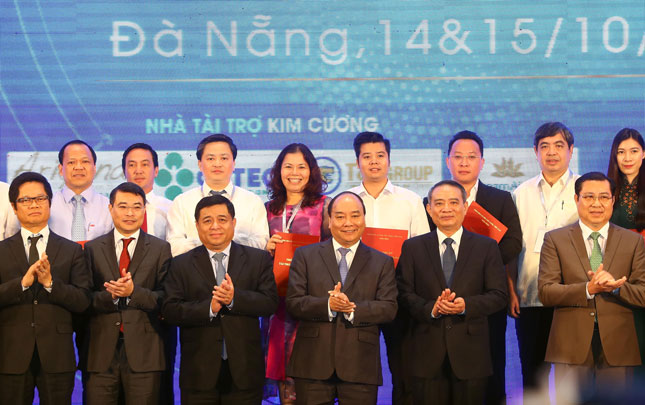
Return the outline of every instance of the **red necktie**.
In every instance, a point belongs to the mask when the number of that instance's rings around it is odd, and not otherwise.
[[[125,277],[130,263],[130,256],[128,252],[128,246],[134,238],[123,238],[123,249],[120,256],[119,265],[119,272],[121,277]],[[121,320],[120,330],[123,334],[123,320]]]
[[[147,211],[148,210],[144,211],[144,217],[143,222],[141,228],[143,231],[147,233]]]

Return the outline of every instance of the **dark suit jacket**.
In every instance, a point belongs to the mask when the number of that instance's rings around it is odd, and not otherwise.
[[[80,245],[63,238],[50,231],[46,251],[50,263],[53,282],[51,293],[47,292],[37,279],[29,289],[23,292],[21,281],[29,266],[20,232],[0,243],[0,373],[11,374],[20,374],[25,373],[31,361],[35,344],[37,347],[42,368],[46,373],[74,372],[76,368],[76,361],[72,336],[72,313],[82,313],[90,304],[90,277],[84,261],[82,249]]]
[[[273,260],[268,252],[232,242],[227,270],[235,288],[232,309],[224,307],[214,319],[210,320],[209,313],[213,287],[217,283],[206,247],[200,246],[172,259],[164,286],[166,294],[162,312],[167,322],[180,326],[181,357],[180,374],[180,387],[197,390],[207,390],[215,387],[219,375],[222,351],[222,339],[225,340],[230,370],[236,387],[243,389],[256,389],[262,386],[264,379],[264,361],[258,317],[271,315],[277,309],[278,301],[277,290],[272,270]]]
[[[596,315],[603,351],[608,363],[613,366],[632,366],[641,364],[632,306],[645,307],[645,247],[642,236],[634,232],[610,224],[603,259],[603,269],[611,273],[616,280],[626,275],[627,281],[620,289],[618,295],[607,293],[596,294],[594,299],[587,300],[585,286],[589,279],[587,273],[591,268],[580,226],[576,223],[547,233],[541,250],[538,281],[539,297],[544,306],[555,306],[545,360],[551,362],[574,364],[583,364],[590,349]]]
[[[442,267],[436,230],[404,241],[397,269],[397,279],[399,291],[399,304],[411,314],[412,324],[404,339],[403,360],[411,377],[433,378],[438,374],[447,353],[454,373],[459,379],[469,379],[485,377],[492,374],[487,316],[505,308],[507,297],[507,286],[502,261],[496,242],[492,239],[464,230],[461,240],[450,289],[465,300],[465,315],[441,316],[435,320],[431,315],[436,299],[447,286]]]
[[[499,243],[499,247],[504,265],[518,257],[522,247],[522,233],[519,218],[515,204],[510,193],[485,184],[479,181],[476,198],[474,200],[509,229]],[[436,226],[426,211],[427,217],[431,230],[435,230]],[[423,200],[424,207],[429,202],[426,196]],[[516,273],[513,278],[516,279]]]
[[[106,372],[110,366],[118,342],[120,325],[123,324],[124,344],[129,366],[135,372],[161,371],[165,369],[164,347],[160,333],[160,322],[159,318],[162,299],[164,295],[162,283],[167,271],[167,266],[171,257],[170,246],[167,242],[141,231],[128,270],[132,275],[134,287],[129,303],[125,300],[121,299],[119,305],[115,305],[111,295],[104,287],[105,282],[120,278],[113,231],[85,244],[85,257],[93,278],[92,307],[91,312],[87,372]]]
[[[335,371],[340,379],[347,382],[382,385],[379,333],[378,325],[393,320],[397,310],[396,298],[397,294],[392,258],[361,243],[358,247],[342,290],[356,306],[353,323],[348,322],[341,313],[330,323],[328,313],[328,293],[341,279],[331,239],[320,243],[298,248],[291,263],[286,304],[288,312],[300,321],[293,350],[287,370],[288,376],[321,380],[329,379]]]

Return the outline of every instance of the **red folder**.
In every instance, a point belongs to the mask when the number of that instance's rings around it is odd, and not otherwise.
[[[366,245],[390,256],[394,259],[394,265],[396,268],[401,252],[402,243],[407,239],[408,231],[406,230],[379,228],[366,227],[361,239]]]
[[[496,240],[498,244],[506,232],[508,228],[474,200],[473,203],[469,206],[462,225],[466,229],[472,232],[489,237]]]
[[[283,243],[276,243],[276,247],[274,257],[273,271],[278,291],[278,295],[284,297],[287,291],[289,270],[295,250],[299,247],[319,242],[320,236],[303,234],[276,232],[282,237]]]

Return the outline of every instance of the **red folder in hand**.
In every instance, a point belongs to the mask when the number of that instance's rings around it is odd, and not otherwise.
[[[394,259],[394,265],[396,268],[401,252],[402,243],[407,239],[408,231],[406,230],[379,228],[366,227],[361,239],[366,245],[390,256]]]
[[[463,227],[469,231],[495,239],[499,243],[506,232],[508,228],[479,204],[475,200],[469,206],[463,222]]]
[[[276,243],[276,247],[274,257],[273,271],[278,291],[278,295],[282,297],[286,296],[288,284],[288,278],[289,270],[296,248],[319,242],[320,238],[319,236],[302,234],[278,232],[284,242],[280,243]]]

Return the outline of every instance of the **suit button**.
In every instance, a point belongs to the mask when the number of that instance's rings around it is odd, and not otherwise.
[[[121,322],[116,322],[115,324],[116,326],[120,326],[121,324]]]
[[[447,325],[446,328],[447,329],[451,329],[451,325]]]
[[[37,305],[38,303],[37,299],[36,301],[35,299],[33,302],[34,305]]]
[[[596,313],[592,312],[591,311],[590,316],[595,316],[595,314]]]
[[[33,321],[30,325],[31,327],[35,327],[35,323]]]

